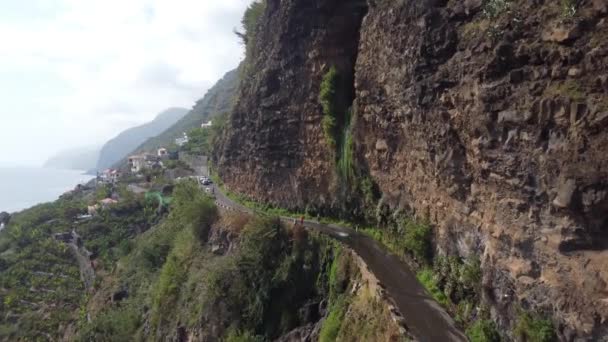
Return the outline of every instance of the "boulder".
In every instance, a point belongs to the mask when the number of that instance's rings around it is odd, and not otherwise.
[[[578,25],[568,26],[569,27],[558,25],[560,26],[553,26],[545,30],[542,35],[542,40],[545,41],[552,42],[560,44],[566,44],[571,42],[575,40],[579,37],[581,33]]]
[[[526,115],[518,111],[514,110],[505,110],[507,111],[503,111],[499,112],[498,117],[498,123],[521,123],[525,121],[526,119]]]
[[[388,145],[385,139],[379,139],[376,143],[376,150],[379,151],[384,151],[388,150]]]
[[[573,77],[571,78],[576,78],[582,75],[583,72],[582,71],[580,68],[573,67],[568,70],[568,76]]]
[[[557,195],[552,204],[560,208],[566,208],[570,206],[574,192],[576,189],[576,183],[574,179],[568,179],[561,182],[557,189]]]
[[[601,127],[607,124],[608,124],[608,111],[604,112],[595,114],[595,119],[592,121],[591,126],[596,127]]]
[[[593,0],[593,9],[599,14],[607,14],[608,12],[608,3],[604,0]]]

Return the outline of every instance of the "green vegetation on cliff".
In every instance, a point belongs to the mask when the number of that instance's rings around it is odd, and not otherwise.
[[[237,70],[233,70],[226,73],[214,86],[209,89],[201,99],[197,101],[191,110],[177,122],[165,130],[161,133],[150,138],[137,147],[134,152],[147,151],[153,151],[160,147],[168,147],[172,145],[175,139],[181,136],[184,132],[188,132],[196,128],[200,128],[201,124],[210,120],[215,124],[216,119],[222,121],[221,114],[230,112],[234,102],[239,82],[239,76]]]
[[[210,127],[201,128],[201,127],[192,129],[188,133],[189,142],[179,149],[180,151],[185,152],[191,155],[202,155],[209,156],[213,154],[213,149],[217,144],[219,138],[225,126],[228,115],[227,113],[215,116]]]
[[[301,230],[288,230],[278,219],[269,217],[253,217],[237,214],[219,216],[211,199],[205,196],[194,182],[180,182],[174,188],[170,215],[154,227],[134,239],[130,252],[119,259],[112,274],[104,279],[97,292],[89,301],[87,307],[93,319],[91,323],[81,322],[80,331],[82,340],[176,339],[182,331],[197,335],[236,341],[243,340],[274,339],[298,327],[317,322],[320,318],[319,304],[329,296],[329,269],[334,257],[334,243]],[[122,292],[129,294],[115,303],[106,303],[105,299]],[[120,331],[108,324],[122,319]]]
[[[555,330],[551,321],[539,315],[526,312],[520,312],[515,326],[514,335],[519,339],[523,341],[536,342],[551,342],[556,340]]]
[[[325,139],[330,150],[333,152],[337,145],[337,141],[336,137],[338,136],[337,127],[338,115],[336,105],[336,95],[338,84],[338,73],[336,67],[331,67],[327,73],[324,76],[321,84],[319,97],[323,110],[323,114],[322,125]]]

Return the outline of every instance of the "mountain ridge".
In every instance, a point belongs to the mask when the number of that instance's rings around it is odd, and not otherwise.
[[[187,109],[176,107],[171,107],[158,114],[152,121],[123,131],[113,138],[106,142],[101,149],[99,158],[96,165],[97,170],[101,170],[112,167],[114,164],[123,159],[145,140],[162,132],[180,119],[189,112]]]
[[[204,122],[208,121],[217,115],[231,111],[239,81],[238,68],[228,72],[210,88],[201,99],[197,100],[195,104],[191,110],[174,124],[156,136],[150,138],[145,141],[134,149],[133,153],[144,151],[149,151],[161,147],[170,145],[175,138],[179,137],[183,133],[200,126]]]
[[[100,146],[91,146],[89,147],[81,147],[62,150],[46,160],[42,166],[45,168],[49,168],[68,169],[89,171],[95,169],[98,161],[100,150]]]

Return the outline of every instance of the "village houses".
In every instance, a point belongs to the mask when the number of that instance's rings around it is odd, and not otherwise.
[[[157,151],[157,156],[162,159],[164,159],[168,158],[168,150],[165,148],[159,148]]]
[[[97,181],[103,183],[113,184],[117,182],[119,177],[120,177],[120,173],[118,170],[114,169],[107,169],[102,172],[97,174]]]
[[[188,143],[189,139],[187,133],[184,132],[182,137],[176,138],[175,140],[175,144],[181,147]]]
[[[146,153],[138,155],[129,156],[128,160],[130,171],[135,174],[139,173],[145,169],[149,169],[162,168],[163,164],[161,160],[162,158],[158,154],[159,152],[157,151],[157,155],[153,154]]]

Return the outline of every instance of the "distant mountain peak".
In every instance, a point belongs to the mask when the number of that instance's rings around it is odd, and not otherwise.
[[[114,164],[123,159],[132,151],[148,139],[161,133],[174,124],[188,113],[189,109],[175,107],[171,107],[158,114],[155,119],[147,123],[125,130],[109,141],[102,147],[96,169],[100,170],[112,167]]]

